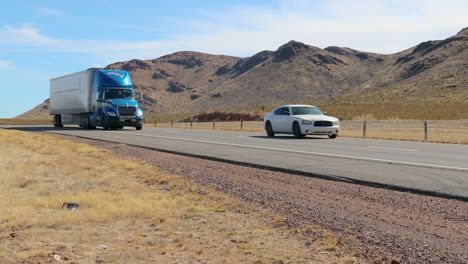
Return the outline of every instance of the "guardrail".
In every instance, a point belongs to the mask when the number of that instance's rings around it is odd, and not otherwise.
[[[468,144],[468,120],[438,120],[416,121],[399,120],[391,121],[340,121],[340,136],[369,138],[390,139],[437,142],[454,143]],[[211,129],[241,131],[247,131],[264,132],[263,121],[220,121],[214,120],[209,122],[197,122],[193,121],[183,122],[178,122],[172,121],[168,123],[160,123],[154,122],[153,127],[170,128],[197,129]]]

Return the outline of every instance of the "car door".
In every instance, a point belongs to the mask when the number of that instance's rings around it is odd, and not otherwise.
[[[281,132],[280,125],[282,114],[282,108],[277,108],[279,109],[274,110],[271,116],[270,120],[273,130],[273,131],[277,132]]]
[[[290,111],[289,107],[283,107],[281,111],[281,115],[278,124],[279,122],[279,125],[280,131],[289,133],[292,131],[291,124],[290,125],[291,121]]]

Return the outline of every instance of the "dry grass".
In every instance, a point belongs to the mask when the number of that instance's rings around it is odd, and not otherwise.
[[[412,141],[424,141],[424,122],[420,121],[402,120],[396,119],[381,121],[375,120],[372,115],[366,115],[355,118],[357,119],[353,121],[341,121],[341,126],[340,137],[354,137],[356,138],[363,137],[363,122],[367,119],[366,138]],[[464,144],[468,144],[468,120],[433,120],[428,122],[428,142],[447,143]],[[172,128],[191,129],[212,129],[234,131],[241,131],[241,122],[215,122],[214,127],[212,122],[193,122],[179,123],[173,122]],[[244,121],[242,127],[242,131],[257,132],[264,132],[263,122],[255,121]],[[172,123],[157,123],[156,127],[165,128],[170,128]],[[154,124],[147,124],[148,127],[154,127]]]
[[[340,246],[332,236],[317,240],[317,245],[329,245],[324,248],[304,246],[297,238],[297,234],[283,225],[277,226],[283,218],[266,216],[260,213],[248,211],[238,202],[222,194],[188,182],[179,176],[161,173],[153,166],[119,158],[104,150],[48,136],[10,130],[0,129],[0,217],[0,258],[3,263],[53,263],[55,253],[65,262],[86,263],[160,263],[352,263],[353,256],[339,257]],[[73,212],[62,208],[63,202],[77,202],[81,207]],[[97,249],[100,244],[109,245],[107,250]]]
[[[443,98],[448,94],[442,94],[438,91],[432,91],[433,93],[427,97],[422,97],[418,94],[404,97],[400,95],[394,95],[382,94],[382,91],[379,90],[374,92],[357,95],[349,95],[341,97],[321,99],[302,103],[316,106],[330,115],[338,117],[342,120],[388,120],[396,118],[403,120],[457,120],[468,119],[468,104],[466,103],[467,91],[461,91],[461,94],[457,94],[450,98]],[[159,123],[168,123],[172,120],[179,120],[203,113],[188,113],[172,114],[166,113],[148,114],[146,120],[153,125],[156,120]],[[256,107],[239,109],[224,109],[225,111],[234,112],[246,112],[263,115],[278,107],[280,105],[269,105]]]
[[[311,102],[316,105],[321,109],[331,115],[339,117],[344,120],[354,120],[359,117],[369,115],[378,120],[387,120],[396,117],[399,119],[410,120],[451,120],[468,119],[468,106],[466,103],[456,102],[439,103],[435,101],[407,101],[399,102],[398,99],[391,101],[387,101],[375,100],[375,103],[356,102],[349,98],[348,101],[344,100],[330,101],[326,100],[325,101]]]
[[[392,119],[394,120],[378,121],[367,121],[366,132],[365,138],[382,139],[413,141],[425,141],[424,122],[422,121],[406,120]],[[429,120],[427,124],[427,142],[468,144],[468,120],[442,120]],[[340,136],[349,137],[363,137],[363,127],[364,121],[346,121],[341,123],[341,129]]]
[[[14,119],[0,119],[0,125],[44,125],[50,125],[52,124],[51,120],[32,120]]]

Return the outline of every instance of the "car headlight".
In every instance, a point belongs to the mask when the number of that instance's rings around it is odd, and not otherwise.
[[[112,111],[109,111],[107,112],[109,116],[116,116],[116,113]]]
[[[333,121],[333,126],[339,126],[339,121]]]
[[[309,120],[302,120],[302,124],[305,125],[312,125],[313,122]]]
[[[140,109],[138,109],[137,112],[137,116],[142,117],[143,115],[143,111]]]

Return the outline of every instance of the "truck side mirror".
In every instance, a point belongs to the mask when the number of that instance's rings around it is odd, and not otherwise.
[[[139,93],[139,95],[137,101],[143,103],[144,102],[144,98],[143,93]]]

